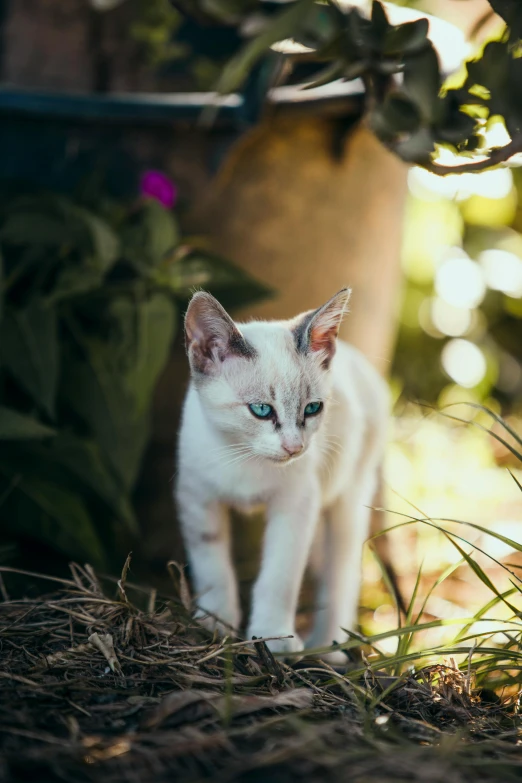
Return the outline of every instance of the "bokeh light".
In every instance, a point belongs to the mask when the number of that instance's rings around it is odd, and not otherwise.
[[[431,300],[431,320],[436,329],[443,334],[454,337],[458,337],[464,335],[470,328],[472,321],[472,313],[469,308],[461,307],[456,307],[440,297],[436,297]]]
[[[485,279],[487,284],[491,289],[500,291],[514,297],[522,297],[522,259],[513,253],[500,249],[490,249],[482,252],[479,257],[479,261],[483,267]]]
[[[466,388],[472,388],[480,383],[486,374],[487,366],[485,356],[478,346],[468,340],[460,339],[456,338],[449,341],[444,347],[441,354],[441,361],[443,368],[449,377],[462,387]]]
[[[484,138],[486,146],[490,148],[495,148],[502,147],[511,142],[511,137],[505,125],[503,118],[499,115],[493,115],[488,120],[486,128],[482,134]]]
[[[459,248],[452,248],[444,261],[437,270],[435,278],[435,289],[438,295],[447,303],[457,308],[473,308],[478,306],[482,301],[486,292],[486,286],[482,269],[480,265],[472,260]]]
[[[495,200],[501,200],[509,196],[513,187],[513,176],[510,168],[495,169],[478,173],[472,173],[456,175],[449,175],[442,177],[419,167],[413,167],[408,174],[408,184],[410,192],[417,197],[429,201],[444,198],[462,201],[474,196]],[[443,160],[444,165],[453,165],[447,160]],[[457,156],[453,156],[452,161],[457,158]]]

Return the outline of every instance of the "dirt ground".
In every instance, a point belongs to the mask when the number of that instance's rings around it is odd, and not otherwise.
[[[306,658],[291,666],[274,659],[264,643],[214,640],[190,619],[189,596],[182,576],[177,600],[126,585],[126,572],[118,584],[101,583],[90,569],[73,566],[70,579],[47,582],[53,593],[15,600],[10,598],[10,569],[2,569],[0,611],[0,782],[145,783],[216,781],[355,781],[359,783],[385,783],[389,781],[452,782],[522,780],[521,723],[514,696],[504,700],[491,691],[474,689],[470,676],[452,666],[437,664],[396,676],[380,661],[369,663],[365,644],[347,657],[346,671],[333,669]]]

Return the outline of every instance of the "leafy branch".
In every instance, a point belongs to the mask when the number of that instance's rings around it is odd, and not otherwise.
[[[235,26],[248,39],[241,50],[231,58],[221,75],[217,89],[224,93],[240,89],[261,64],[274,56],[274,46],[285,66],[273,68],[274,76],[296,79],[304,62],[308,69],[303,89],[361,78],[365,86],[365,108],[363,120],[386,146],[405,161],[412,162],[440,175],[482,170],[505,161],[522,150],[522,4],[517,0],[490,0],[491,12],[499,15],[505,23],[505,30],[500,40],[490,42],[479,57],[466,64],[467,71],[462,85],[455,89],[446,89],[438,56],[428,36],[428,22],[423,18],[397,25],[390,24],[384,7],[378,0],[374,0],[369,19],[357,8],[341,8],[336,1],[298,0],[283,5],[251,0],[199,0],[193,4],[195,13],[205,11],[207,24],[212,15],[221,25]],[[485,134],[489,118],[502,117],[511,140],[502,147],[493,147]],[[439,147],[448,148],[463,159],[461,164],[446,166],[434,161]],[[294,48],[275,46],[288,38],[292,40]],[[271,87],[264,74],[264,96]]]

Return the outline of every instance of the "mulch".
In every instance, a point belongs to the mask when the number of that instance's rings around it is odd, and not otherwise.
[[[386,783],[390,781],[419,781],[446,782],[522,780],[522,728],[515,698],[503,701],[490,692],[475,690],[468,677],[453,665],[433,665],[396,677],[371,669],[362,646],[358,661],[347,661],[347,671],[335,670],[318,661],[304,659],[292,666],[274,658],[263,641],[251,642],[215,639],[191,619],[190,595],[180,570],[178,597],[160,598],[154,590],[137,589],[126,582],[128,563],[118,584],[100,580],[89,567],[71,566],[71,579],[55,579],[51,594],[14,600],[9,597],[10,568],[0,571],[0,782],[66,783],[195,783],[202,780],[282,783],[286,781],[355,781],[359,783]]]

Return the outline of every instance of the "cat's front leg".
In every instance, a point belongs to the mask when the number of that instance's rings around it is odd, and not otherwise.
[[[327,515],[323,572],[321,574],[317,609],[312,632],[306,643],[307,648],[329,648],[334,642],[341,643],[348,641],[349,631],[356,630],[364,543],[369,536],[371,509],[375,492],[376,480],[374,469],[367,468],[367,473],[359,476],[332,505]],[[346,665],[347,657],[341,649],[319,655],[321,659],[333,665]]]
[[[291,636],[291,638],[268,641],[268,647],[274,652],[290,652],[303,650],[303,643],[295,630],[296,611],[300,588],[320,512],[320,488],[314,478],[302,477],[300,481],[289,483],[272,499],[267,508],[267,525],[263,546],[261,569],[253,591],[251,615],[246,638],[259,637]]]
[[[230,544],[230,521],[227,509],[217,501],[202,502],[195,491],[189,493],[182,490],[177,492],[182,531],[191,569],[198,607],[196,617],[203,625],[211,630],[217,629],[221,634],[232,634],[240,625],[240,612],[237,583],[231,559]]]

